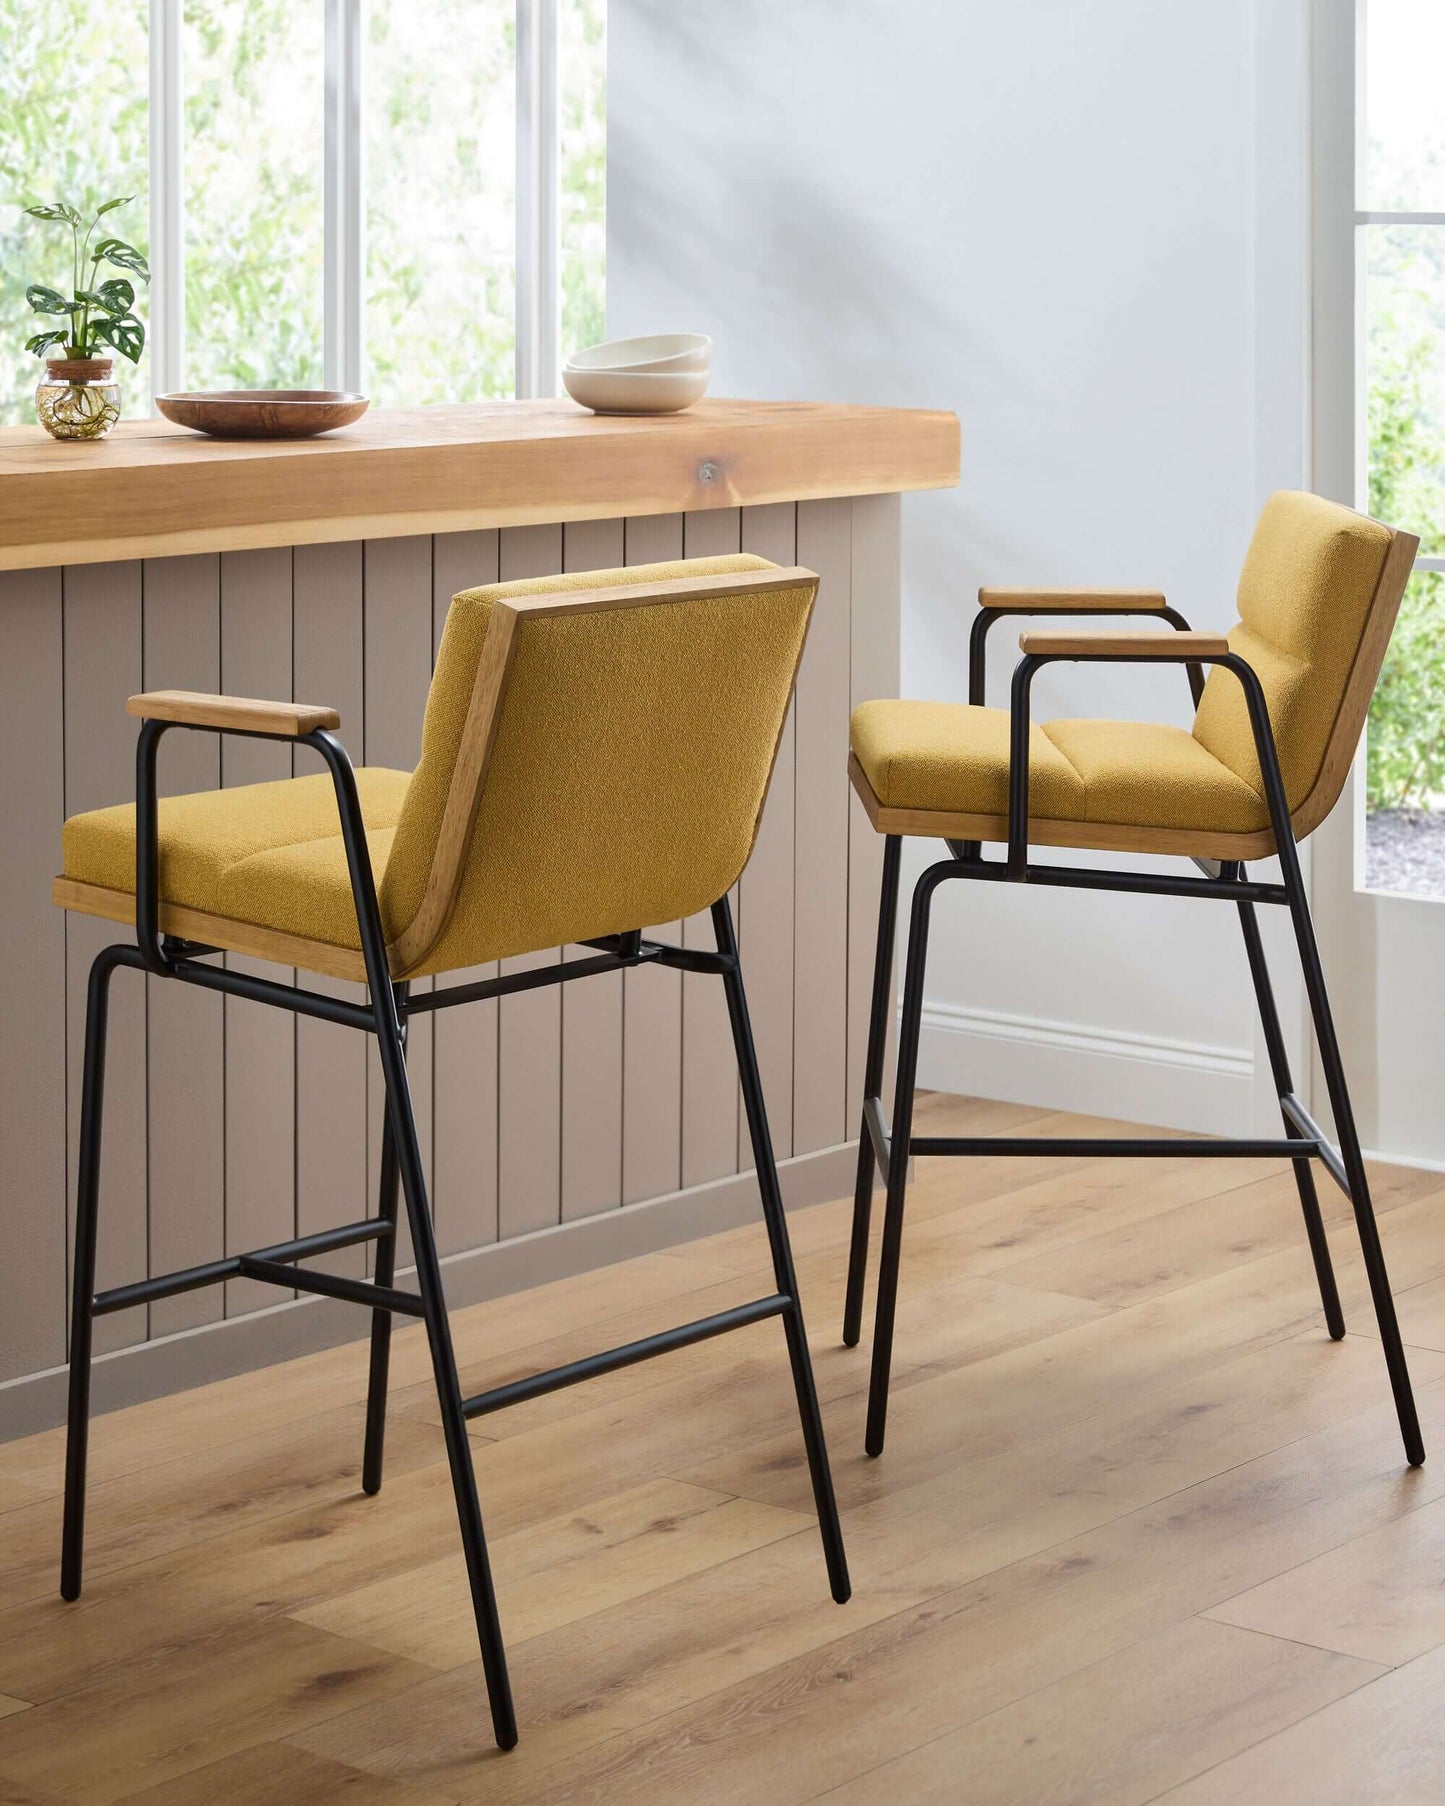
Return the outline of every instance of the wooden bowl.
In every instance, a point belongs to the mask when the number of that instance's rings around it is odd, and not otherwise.
[[[237,390],[206,392],[177,392],[156,397],[156,408],[167,420],[212,436],[240,438],[297,438],[317,435],[355,422],[369,407],[369,398],[358,393],[320,390]]]

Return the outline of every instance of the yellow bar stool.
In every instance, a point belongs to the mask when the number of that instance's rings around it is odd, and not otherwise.
[[[453,599],[426,708],[420,761],[414,773],[352,768],[329,708],[172,692],[138,696],[137,802],[69,819],[54,899],[64,907],[135,925],[137,935],[98,954],[89,981],[78,1185],[61,1594],[76,1599],[81,1583],[92,1322],[97,1315],[241,1276],[361,1303],[373,1310],[363,1487],[380,1489],[391,1319],[396,1312],[425,1322],[496,1737],[508,1749],[517,1731],[466,1426],[468,1419],[769,1317],[782,1319],[833,1598],[846,1601],[850,1587],[727,895],[751,853],[816,593],[814,573],[736,556],[491,585]],[[467,1398],[459,1386],[404,1059],[408,1022],[418,1013],[651,963],[716,976],[725,990],[773,1267],[774,1290],[766,1297]],[[377,1037],[388,1099],[376,1217],[96,1294],[95,1261],[107,1007],[111,977],[121,966],[340,1023]],[[326,771],[290,780],[157,800],[156,749],[171,727],[291,740],[318,753]],[[246,975],[207,962],[225,949],[368,985],[366,1005]],[[413,994],[411,980],[575,942],[595,949],[589,958]],[[683,918],[710,907],[716,952],[646,941],[639,925]],[[302,1268],[304,1257],[369,1240],[376,1243],[374,1283]],[[416,1261],[416,1291],[399,1289],[393,1268],[401,1191]]]
[[[1424,1461],[1421,1435],[1296,848],[1335,806],[1354,755],[1418,543],[1415,538],[1309,494],[1282,491],[1263,508],[1238,586],[1239,621],[1227,636],[1195,632],[1153,591],[983,589],[970,643],[969,705],[887,700],[864,703],[852,715],[850,776],[874,826],[886,841],[844,1329],[848,1346],[860,1340],[875,1165],[886,1189],[866,1437],[867,1452],[880,1455],[884,1442],[909,1155],[1283,1156],[1292,1162],[1330,1337],[1346,1333],[1312,1172],[1317,1159],[1351,1200],[1408,1463]],[[1058,1139],[913,1136],[912,1115],[931,901],[940,884],[954,879],[1158,894],[1233,903],[1239,916],[1285,1131],[1284,1139]],[[1068,719],[1030,724],[1030,687],[1037,669],[1055,660],[1186,665],[1196,709],[1192,730],[1148,722]],[[1332,1143],[1294,1090],[1255,912],[1260,903],[1289,910],[1339,1144]],[[1008,710],[984,708],[984,640],[1000,615],[1141,615],[1161,616],[1174,632],[1024,632]],[[881,1107],[902,837],[941,838],[950,856],[926,868],[913,888],[891,1130]],[[1030,844],[1189,857],[1202,871],[1196,876],[1034,863]],[[1245,862],[1277,856],[1280,882],[1248,876]],[[984,858],[982,842],[1004,843],[1002,858]]]

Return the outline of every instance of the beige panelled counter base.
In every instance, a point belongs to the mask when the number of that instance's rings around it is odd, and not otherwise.
[[[86,974],[95,949],[128,930],[61,914],[49,905],[64,816],[132,799],[135,731],[125,700],[141,690],[226,691],[333,707],[355,759],[410,768],[435,647],[452,593],[502,578],[747,549],[819,572],[823,582],[757,849],[734,899],[784,1190],[791,1203],[838,1195],[851,1181],[848,1047],[865,1026],[877,881],[876,838],[847,787],[849,707],[898,690],[899,492],[957,481],[958,422],[948,413],[716,400],[667,420],[605,420],[553,401],[372,414],[342,435],[289,445],[207,441],[157,421],[127,422],[99,447],[58,447],[35,428],[0,428],[0,760],[4,767],[0,917],[8,1001],[0,1026],[0,1186],[15,1257],[0,1269],[0,1439],[62,1418],[66,1283]],[[752,1219],[755,1195],[733,1096],[722,1120],[713,1083],[729,1034],[671,973],[637,970],[600,1006],[528,997],[413,1025],[410,1057],[430,1160],[449,1297],[460,1305]],[[323,1022],[271,1023],[261,1008],[122,974],[114,985],[99,1275],[101,1287],[369,1214],[380,1138],[380,1104],[363,1049]],[[98,1409],[357,1335],[355,1310],[318,1299],[257,1313],[276,1296],[242,1284],[110,1317],[94,1384]],[[287,775],[290,749],[241,739],[223,743],[218,781],[227,786]],[[161,754],[161,793],[214,788],[216,765],[178,737]],[[346,1272],[363,1257],[352,1249],[328,1258]],[[525,1082],[526,1133],[519,1136],[516,1091]]]

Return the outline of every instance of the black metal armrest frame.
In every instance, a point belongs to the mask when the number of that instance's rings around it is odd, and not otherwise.
[[[1006,869],[1008,879],[1024,883],[1029,877],[1028,856],[1030,698],[1033,679],[1039,669],[1052,662],[1127,663],[1210,663],[1231,671],[1244,689],[1272,830],[1282,866],[1298,864],[1292,825],[1265,696],[1257,674],[1237,652],[1189,655],[1169,647],[1166,636],[1159,635],[1157,646],[1142,640],[1138,650],[1024,654],[1014,669],[1011,696],[1009,797],[1009,833]],[[1286,887],[1292,882],[1292,871],[1285,869]]]
[[[1168,606],[1152,609],[1124,610],[1116,606],[1074,606],[1064,609],[1044,605],[1013,604],[1004,608],[980,606],[970,630],[968,680],[968,703],[974,707],[985,704],[986,642],[989,630],[997,620],[1012,616],[1119,617],[1130,613],[1166,621],[1177,631],[1190,632],[1189,622],[1178,611]],[[1197,708],[1203,692],[1204,676],[1198,660],[1185,661],[1193,700]]]
[[[368,982],[374,1000],[395,996],[390,976],[385,939],[354,769],[344,745],[332,731],[318,728],[304,735],[147,717],[140,725],[136,756],[136,936],[145,969],[159,977],[182,977],[208,988],[223,989],[271,1002],[286,1001],[286,1007],[373,1032],[376,1023],[372,1009],[297,987],[282,986],[197,964],[198,956],[215,951],[165,936],[160,925],[158,862],[159,843],[157,757],[161,738],[173,727],[309,747],[321,756],[333,781]]]

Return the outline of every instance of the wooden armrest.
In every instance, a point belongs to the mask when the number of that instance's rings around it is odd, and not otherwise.
[[[1227,656],[1231,650],[1227,636],[1202,631],[1101,633],[1033,631],[1022,633],[1019,638],[1020,650],[1027,655],[1115,658],[1120,659],[1160,657],[1183,661],[1193,658],[1213,658]]]
[[[341,720],[337,711],[322,706],[172,690],[162,690],[129,697],[126,711],[131,716],[223,730],[238,730],[274,736],[302,737],[316,730],[338,728]]]
[[[1044,612],[1140,613],[1161,611],[1166,607],[1166,599],[1162,591],[1125,588],[1089,588],[983,587],[978,592],[979,608],[999,611]]]

